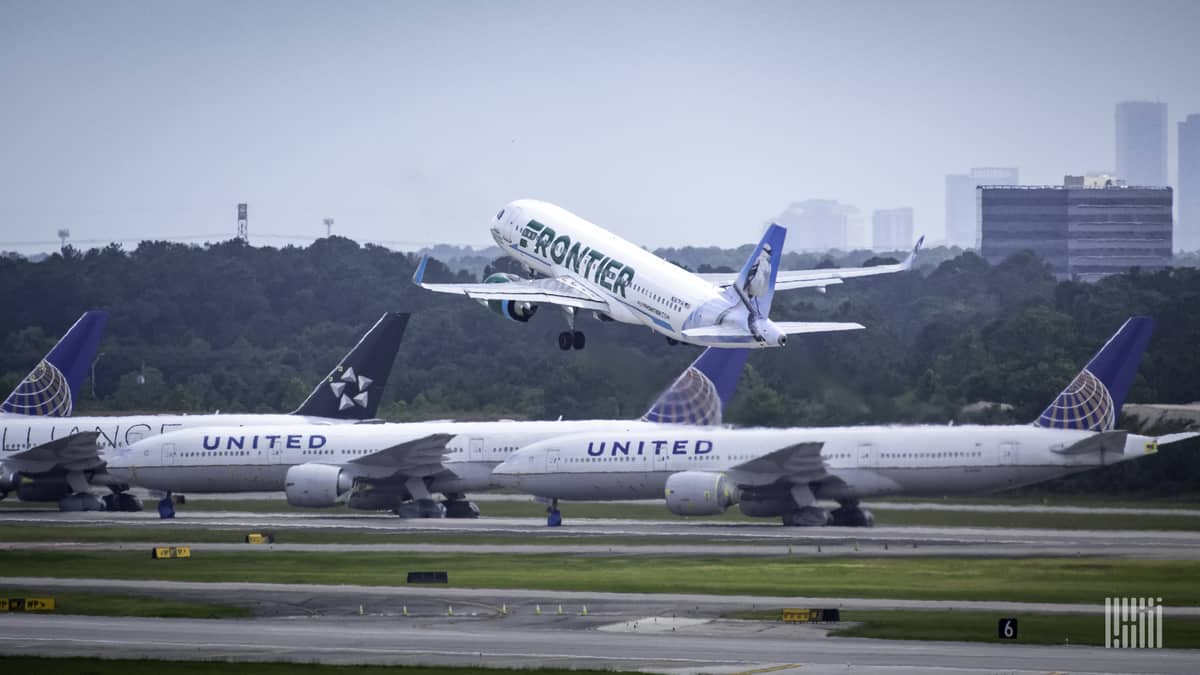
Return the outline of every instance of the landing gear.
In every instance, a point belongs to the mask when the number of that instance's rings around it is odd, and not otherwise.
[[[443,504],[431,499],[417,499],[411,501],[405,502],[397,506],[395,510],[396,515],[402,518],[408,519],[427,518],[445,518],[447,514],[447,508]]]
[[[785,526],[819,527],[831,524],[832,518],[827,510],[814,506],[806,506],[793,509],[783,514],[782,521]]]
[[[59,511],[70,512],[97,511],[105,511],[105,504],[101,499],[90,493],[86,492],[82,492],[69,495],[59,500]]]
[[[480,510],[474,502],[465,499],[465,495],[455,493],[446,495],[446,499],[443,503],[445,510],[445,517],[450,518],[478,518],[480,514]]]
[[[666,340],[669,346],[676,346],[680,344],[680,341],[676,340],[675,339],[670,337],[666,337]]]
[[[841,507],[831,512],[832,525],[847,527],[873,527],[875,522],[871,511],[860,508],[858,500],[845,500],[839,502]]]
[[[568,326],[568,330],[559,334],[558,340],[559,348],[565,352],[572,349],[579,350],[583,350],[586,344],[586,339],[583,333],[575,329],[575,323],[576,309],[572,307],[562,307]]]
[[[131,512],[139,512],[143,510],[143,505],[140,499],[134,495],[127,492],[117,492],[103,496],[103,502],[107,511]]]
[[[558,499],[552,499],[547,509],[547,527],[557,527],[562,525],[562,517],[561,512],[558,507]]]

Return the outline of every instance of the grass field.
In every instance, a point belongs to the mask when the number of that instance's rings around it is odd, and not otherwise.
[[[830,636],[907,640],[957,641],[1029,644],[1064,644],[1104,646],[1105,624],[1103,615],[1051,614],[1017,614],[1018,631],[1016,640],[1001,640],[998,635],[998,622],[1003,614],[996,612],[951,611],[886,611],[842,610],[841,617],[843,624],[850,622],[858,625],[834,627]],[[1200,618],[1165,618],[1163,637],[1164,646],[1169,648],[1200,649]],[[723,618],[769,621],[779,621],[780,609],[728,612]]]
[[[110,616],[189,618],[243,618],[253,616],[249,608],[210,603],[162,599],[149,596],[69,591],[48,591],[32,589],[10,589],[0,588],[0,598],[55,598],[55,609],[46,613]]]
[[[472,673],[484,673],[491,675],[623,675],[617,671],[558,669],[497,669],[477,667],[368,666],[218,661],[115,660],[91,658],[57,658],[5,656],[3,660],[6,673],[85,673],[89,675],[160,675],[165,672],[174,675],[445,675],[468,675]]]
[[[152,560],[147,552],[0,551],[0,568],[10,573],[55,577],[336,584],[404,585],[408,570],[447,570],[451,587],[514,588],[616,592],[834,596],[923,599],[1036,601],[1095,604],[1107,596],[1159,595],[1169,605],[1200,605],[1200,566],[1182,561],[1053,558],[988,560],[948,558],[811,558],[798,555],[766,558],[678,557],[601,555],[533,555],[256,552],[251,547],[245,552],[201,552],[189,559]]]

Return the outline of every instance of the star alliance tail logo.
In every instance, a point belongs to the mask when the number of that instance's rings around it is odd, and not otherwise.
[[[59,417],[70,416],[73,406],[70,388],[64,375],[52,364],[43,360],[35,368],[14,390],[0,407],[6,412],[17,414]]]
[[[720,425],[722,421],[722,404],[716,387],[706,375],[693,367],[689,367],[655,403],[651,409],[642,417],[643,421],[673,424],[684,424],[704,426]]]
[[[329,387],[334,396],[338,399],[338,411],[344,411],[355,406],[366,408],[369,402],[368,388],[374,383],[372,379],[355,373],[353,366],[344,370],[341,375],[336,377],[332,376],[329,381]]]
[[[1035,425],[1048,428],[1099,431],[1108,431],[1115,428],[1115,406],[1107,387],[1094,375],[1085,368],[1076,377],[1058,396],[1053,403],[1042,412]]]

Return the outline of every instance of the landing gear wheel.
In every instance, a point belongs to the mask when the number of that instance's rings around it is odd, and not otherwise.
[[[94,511],[102,511],[106,510],[104,501],[100,498],[90,493],[76,493],[66,496],[59,500],[59,505],[60,511],[69,512]]]
[[[395,512],[399,517],[408,519],[423,518],[445,518],[447,510],[445,506],[435,500],[429,499],[420,499],[401,504],[396,508]]]
[[[480,510],[474,502],[463,500],[444,501],[445,518],[478,518],[480,515]]]
[[[573,342],[573,334],[569,331],[564,331],[558,335],[558,344],[560,349],[564,351],[572,350]]]
[[[127,492],[119,492],[106,495],[102,498],[106,511],[119,512],[139,512],[143,510],[143,506],[141,500],[134,495]]]
[[[680,344],[680,342],[670,337],[666,337],[666,340],[669,346],[676,346]]]
[[[572,335],[572,345],[575,350],[583,350],[586,344],[586,339],[584,333],[580,331],[574,331]]]
[[[808,506],[807,507],[797,508],[783,514],[782,518],[784,526],[807,527],[818,527],[831,524],[832,518],[827,510],[818,507]]]
[[[850,527],[874,527],[874,521],[873,514],[868,510],[862,509],[856,506],[844,506],[835,510],[830,514],[832,518],[832,523],[835,526]]]

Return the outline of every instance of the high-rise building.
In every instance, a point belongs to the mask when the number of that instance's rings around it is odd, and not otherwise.
[[[907,250],[913,243],[914,226],[913,209],[909,207],[875,210],[872,219],[873,249],[877,251],[890,251]]]
[[[1116,147],[1116,169],[1118,177],[1125,180],[1129,186],[1167,186],[1167,104],[1157,102],[1129,101],[1116,104],[1115,113]]]
[[[1200,114],[1192,114],[1178,124],[1178,175],[1177,194],[1178,216],[1175,231],[1175,250],[1192,251],[1200,250]]]
[[[787,246],[790,250],[813,251],[823,251],[831,249],[848,249],[848,229],[859,220],[859,212],[857,208],[834,200],[807,200],[793,203],[783,212],[776,217],[774,221],[788,228]]]
[[[948,244],[968,248],[977,248],[979,244],[979,235],[977,224],[976,188],[981,185],[1015,185],[1019,183],[1019,173],[1017,168],[986,167],[971,169],[969,174],[952,174],[946,176],[946,239]]]
[[[1063,186],[983,186],[977,189],[981,238],[981,254],[993,265],[1022,250],[1031,250],[1047,261],[1057,278],[1090,281],[1133,268],[1160,269],[1169,265],[1172,257],[1172,189],[1168,187],[1127,187],[1111,177],[1083,177],[1067,176]]]

